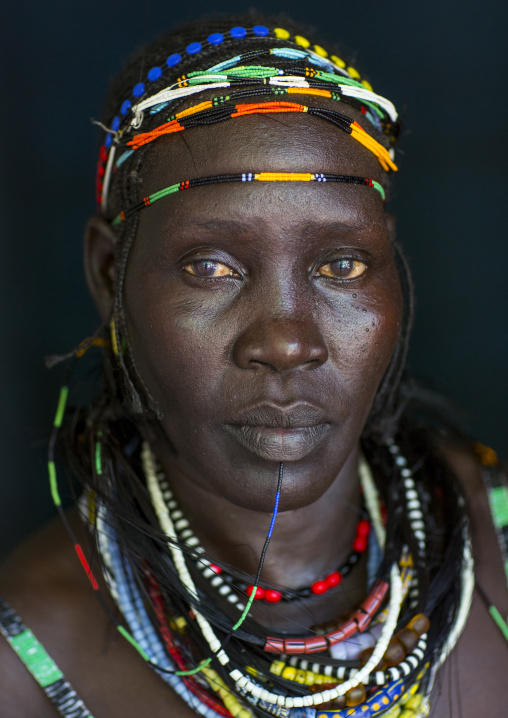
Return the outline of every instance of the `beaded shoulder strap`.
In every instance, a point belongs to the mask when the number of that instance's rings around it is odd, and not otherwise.
[[[475,449],[481,463],[482,476],[488,497],[491,514],[499,545],[508,587],[508,477],[499,463],[496,453],[490,448],[482,444],[476,443]]]
[[[62,672],[37,639],[31,630],[25,626],[20,617],[4,599],[0,596],[0,632],[6,639],[30,673],[42,688],[61,716],[65,718],[94,718],[72,686],[64,677]]]

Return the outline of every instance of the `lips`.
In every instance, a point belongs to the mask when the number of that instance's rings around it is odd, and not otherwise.
[[[300,403],[284,407],[264,403],[247,410],[225,425],[226,431],[246,449],[264,459],[275,461],[296,461],[306,456],[318,447],[330,430],[331,424],[323,412],[310,404]]]

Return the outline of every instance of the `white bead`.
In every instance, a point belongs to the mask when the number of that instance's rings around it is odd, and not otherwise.
[[[347,660],[347,650],[344,644],[344,642],[340,642],[335,644],[330,647],[330,653],[333,659],[338,660]],[[329,675],[328,673],[324,675]]]

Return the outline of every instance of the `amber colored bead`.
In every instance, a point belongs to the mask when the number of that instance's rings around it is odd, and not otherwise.
[[[408,628],[404,628],[397,633],[395,637],[402,644],[405,649],[407,654],[411,653],[415,649],[417,645],[419,640],[419,636],[415,630]]]
[[[365,665],[370,658],[374,650],[374,646],[363,650],[360,654],[360,658],[362,665]],[[374,671],[384,670],[387,666],[384,656],[373,670]]]
[[[345,695],[341,695],[336,698],[332,701],[332,709],[342,709],[346,707],[346,697]]]
[[[426,615],[421,613],[414,616],[410,621],[406,627],[413,630],[420,636],[428,631],[430,627],[430,621]]]
[[[359,705],[365,701],[366,697],[366,691],[364,686],[360,684],[346,692],[346,705],[349,707],[353,707]]]
[[[406,652],[403,645],[395,638],[392,638],[389,643],[384,655],[384,659],[388,667],[392,667],[396,666],[402,662],[406,656]]]

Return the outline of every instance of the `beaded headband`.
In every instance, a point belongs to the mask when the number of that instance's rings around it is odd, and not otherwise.
[[[131,96],[122,102],[119,114],[114,117],[100,152],[97,181],[97,199],[104,212],[107,208],[107,198],[112,175],[137,149],[161,136],[199,125],[211,124],[235,117],[268,112],[304,112],[326,120],[348,133],[376,156],[384,170],[397,170],[393,160],[393,149],[388,150],[367,133],[357,122],[343,114],[332,110],[285,102],[271,102],[251,104],[225,104],[236,100],[263,95],[307,94],[344,102],[358,109],[377,130],[384,132],[392,144],[398,132],[397,113],[391,101],[374,93],[369,82],[362,80],[358,71],[336,55],[329,56],[326,50],[299,35],[293,36],[282,28],[269,29],[261,24],[250,29],[235,27],[225,34],[213,33],[204,41],[190,43],[186,48],[171,54],[166,61],[166,68],[158,66],[149,69],[145,81],[135,84]],[[172,70],[185,60],[207,49],[224,44],[237,44],[242,40],[271,37],[276,41],[293,43],[296,47],[279,46],[246,51],[205,70],[190,72],[150,96],[149,85],[160,84],[166,70]],[[146,118],[161,112],[178,100],[219,88],[238,88],[232,94],[212,98],[166,118],[163,124],[149,132],[134,134],[142,125]],[[300,66],[283,68],[254,64],[268,57],[274,60],[305,62],[305,67]],[[118,149],[125,151],[116,159]]]
[[[235,174],[227,174],[186,180],[176,183],[145,197],[139,202],[120,212],[111,223],[113,227],[118,226],[129,217],[142,209],[151,205],[164,197],[177,192],[196,187],[222,183],[241,182],[246,183],[255,181],[266,182],[333,182],[364,185],[373,188],[378,191],[384,201],[385,193],[381,184],[377,181],[362,177],[347,175],[338,175],[322,173],[267,172],[256,173],[252,172]]]

